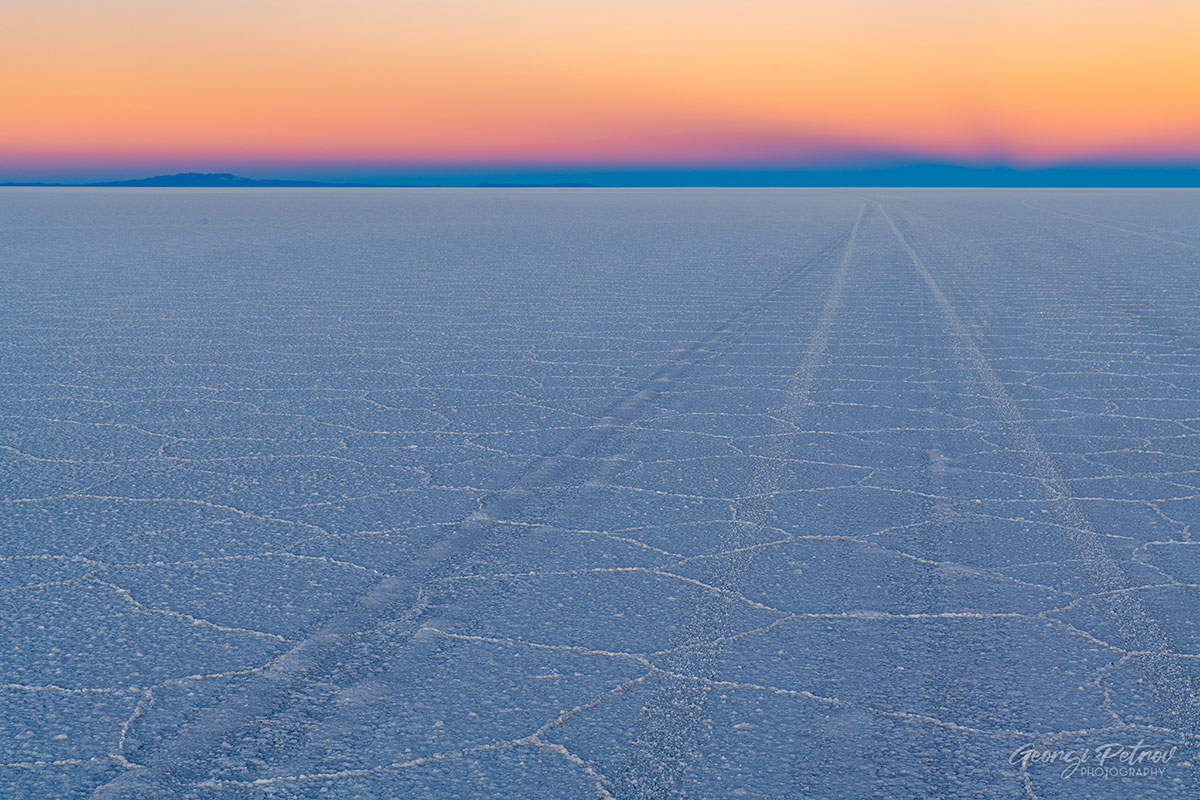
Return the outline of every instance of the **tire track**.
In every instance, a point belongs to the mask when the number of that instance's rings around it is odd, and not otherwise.
[[[1123,317],[1147,332],[1157,334],[1164,332],[1185,347],[1200,349],[1200,341],[1195,333],[1184,330],[1160,315],[1152,315],[1146,310],[1154,307],[1160,298],[1147,292],[1146,288],[1118,274],[1109,271],[1101,273],[1094,272],[1081,279],[1072,277],[1075,282],[1075,288],[1102,303],[1107,301],[1106,312]],[[1035,235],[1047,240],[1054,246],[1089,260],[1092,254],[1080,243],[1063,235],[1062,231],[1047,227],[1042,220],[1033,227],[1025,226],[1031,235]],[[996,217],[1011,225],[1024,225],[1017,216]],[[1111,296],[1117,292],[1126,300],[1116,307],[1111,302]],[[1027,202],[1022,202],[1025,207],[1052,214],[1056,213]],[[1130,298],[1136,298],[1139,302],[1130,302]]]
[[[1183,241],[1149,232],[1157,229],[1139,230],[1140,226],[1135,223],[1120,223],[1085,215],[1073,214],[1050,209],[1024,200],[1021,205],[1036,211],[1121,232],[1128,233],[1193,249],[1200,249],[1200,243]],[[1188,234],[1177,234],[1183,236]]]
[[[1153,676],[1155,686],[1167,696],[1168,708],[1179,716],[1185,734],[1196,734],[1200,712],[1192,686],[1192,679],[1170,655],[1172,651],[1167,636],[1148,614],[1134,592],[1125,591],[1138,584],[1131,582],[1103,544],[1102,539],[1055,467],[1051,458],[990,365],[971,332],[956,311],[929,268],[905,237],[882,205],[875,204],[933,297],[956,340],[960,357],[977,374],[989,397],[1006,435],[1028,461],[1034,475],[1046,486],[1064,518],[1066,534],[1085,572],[1099,593],[1111,592],[1108,611],[1123,636],[1137,644],[1136,650],[1145,655],[1148,670]]]
[[[403,641],[417,632],[429,601],[424,590],[445,566],[474,552],[490,540],[509,531],[495,521],[515,518],[534,497],[534,490],[553,484],[599,443],[642,416],[657,397],[700,363],[720,357],[737,339],[751,329],[762,312],[854,236],[858,221],[766,290],[762,295],[646,379],[637,391],[607,407],[603,416],[555,453],[544,457],[509,488],[454,527],[453,532],[405,564],[404,572],[383,579],[345,611],[327,620],[317,631],[257,671],[216,706],[204,709],[181,733],[154,754],[149,763],[139,764],[128,758],[131,768],[94,790],[93,800],[161,796],[194,782],[190,777],[207,754],[217,748],[226,737],[263,719],[287,704],[290,690],[364,635],[385,625]]]
[[[703,710],[708,696],[705,682],[660,677],[662,682],[656,694],[645,702],[647,720],[633,743],[633,750],[615,777],[615,797],[654,800],[687,795],[683,782],[693,763],[704,757],[698,747],[704,736]],[[817,371],[823,366],[835,317],[840,308],[859,229],[868,210],[864,203],[851,230],[819,318],[806,344],[804,354],[788,389],[785,406],[774,413],[789,424],[798,425],[811,401]],[[669,666],[669,671],[715,680],[725,640],[733,630],[729,604],[714,596],[701,604],[684,628],[679,655]],[[769,521],[771,494],[780,487],[785,461],[767,458],[753,476],[745,495],[750,499],[734,502],[733,519],[764,523]],[[710,583],[734,591],[746,584],[757,550],[743,549],[749,542],[737,527],[721,549],[735,551],[717,562],[721,567]],[[770,440],[776,455],[782,455],[786,445]]]

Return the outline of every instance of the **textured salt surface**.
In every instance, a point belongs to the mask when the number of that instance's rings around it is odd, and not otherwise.
[[[1163,798],[1199,796],[1200,544],[1190,529],[1200,510],[1200,193],[1156,191],[233,190],[0,190],[0,596],[5,622],[0,643],[0,794],[20,798],[478,797]],[[1018,747],[1069,751],[1138,744],[1175,753],[1157,774],[1062,775],[1062,764],[1021,763]]]

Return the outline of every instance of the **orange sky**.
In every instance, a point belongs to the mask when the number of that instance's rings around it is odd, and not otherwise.
[[[1200,3],[1195,0],[1040,0],[798,0],[603,0],[392,0],[208,0],[199,3],[138,0],[0,0],[0,166],[187,158],[279,161],[723,163],[806,162],[863,149],[908,152],[955,159],[1006,158],[1025,163],[1091,158],[1200,158]]]

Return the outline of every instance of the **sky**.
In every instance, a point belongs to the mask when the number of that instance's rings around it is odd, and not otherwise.
[[[1036,169],[1061,164],[1164,166],[1200,163],[1200,3],[1195,0],[670,0],[219,0],[0,0],[0,180],[122,178],[177,171],[229,171],[255,176],[366,180],[461,176],[466,180],[533,174],[702,174],[732,170],[754,175],[930,162]]]

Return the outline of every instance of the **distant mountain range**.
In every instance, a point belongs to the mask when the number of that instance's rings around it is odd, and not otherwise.
[[[14,182],[0,183],[1,186],[120,187],[178,187],[189,188],[206,187],[229,188],[277,187],[308,188],[316,187],[337,188],[366,188],[372,185],[364,184],[255,178],[248,178],[228,173],[207,173],[186,172],[128,180],[80,183]],[[543,184],[519,183],[495,183],[486,182],[477,184],[475,188],[529,188],[536,187],[559,188],[586,188],[594,185],[585,183],[565,183]]]
[[[230,173],[203,173],[188,172],[168,175],[162,175],[139,179],[103,182],[92,184],[96,186],[165,187],[314,187],[349,186],[354,184],[337,184],[314,181],[301,181],[259,178],[255,179],[238,176]]]
[[[126,187],[319,187],[349,187],[357,184],[330,183],[314,181],[300,181],[273,179],[252,179],[228,173],[204,173],[186,172],[129,180],[83,183],[5,183],[0,185],[7,186],[55,186]]]

